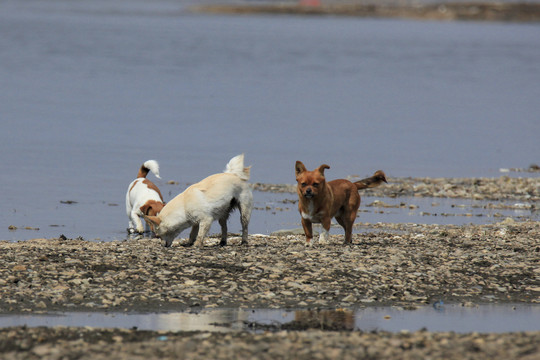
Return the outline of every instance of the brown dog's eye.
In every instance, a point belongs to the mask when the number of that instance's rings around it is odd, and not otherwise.
[[[313,183],[313,187],[318,187],[319,185],[319,183]]]
[[[304,187],[308,184],[305,183],[301,183],[301,186]]]

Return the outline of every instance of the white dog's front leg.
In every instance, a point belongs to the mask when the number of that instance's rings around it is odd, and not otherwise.
[[[186,246],[192,246],[196,240],[199,230],[199,225],[197,224],[193,226],[189,236],[188,244],[187,242]]]
[[[161,237],[163,241],[164,239],[164,246],[167,247],[171,247],[174,240],[174,235],[166,234],[168,235],[162,235]]]
[[[204,245],[204,239],[206,236],[210,228],[212,223],[212,219],[208,220],[200,221],[199,226],[199,230],[195,244],[195,246],[202,248]]]

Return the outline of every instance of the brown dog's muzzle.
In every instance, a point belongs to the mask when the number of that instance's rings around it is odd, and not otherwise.
[[[309,198],[313,198],[315,194],[314,193],[312,189],[311,188],[307,188],[304,193],[304,197]]]

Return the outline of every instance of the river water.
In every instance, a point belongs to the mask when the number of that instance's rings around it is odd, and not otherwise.
[[[153,158],[160,162],[163,181],[156,180],[168,201],[186,186],[222,169],[232,156],[245,152],[247,164],[252,164],[252,182],[294,183],[294,162],[301,159],[309,169],[327,162],[327,177],[337,178],[355,174],[363,176],[384,168],[389,178],[409,176],[455,177],[500,176],[499,168],[526,167],[540,160],[540,24],[417,21],[326,17],[262,16],[228,16],[189,14],[184,1],[5,0],[0,3],[0,151],[2,155],[0,239],[12,240],[61,235],[107,240],[125,237],[127,222],[124,207],[125,191],[143,161]],[[254,213],[251,231],[267,233],[280,227],[262,211]],[[265,207],[264,195],[256,194],[257,207]],[[299,221],[295,209],[284,215]],[[20,230],[8,231],[11,224]]]

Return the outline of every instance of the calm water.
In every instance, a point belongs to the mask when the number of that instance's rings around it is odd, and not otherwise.
[[[164,313],[156,314],[100,313],[73,312],[69,313],[40,315],[0,315],[0,327],[19,326],[84,326],[114,328],[136,328],[144,330],[187,331],[226,331],[253,330],[252,324],[280,326],[296,321],[312,324],[316,320],[327,328],[368,331],[389,331],[396,332],[404,330],[413,331],[424,329],[431,331],[452,331],[462,333],[474,332],[491,333],[525,331],[540,331],[540,307],[532,305],[500,305],[481,305],[477,307],[463,307],[459,305],[445,305],[441,308],[435,309],[431,306],[422,307],[413,311],[390,307],[374,307],[352,310],[345,309],[316,311],[312,310],[256,309],[210,309],[197,312]]]
[[[192,15],[185,12],[183,1],[69,1],[5,0],[0,3],[0,151],[2,155],[0,240],[58,236],[110,239],[123,237],[127,222],[124,207],[125,191],[143,161],[153,158],[160,162],[163,181],[156,181],[169,200],[188,184],[221,170],[232,156],[244,152],[252,170],[252,182],[294,183],[293,163],[301,159],[310,169],[326,162],[333,167],[326,172],[330,178],[370,174],[381,167],[390,176],[500,176],[499,168],[524,167],[540,161],[540,24],[422,22],[325,17],[315,18],[254,16],[250,17]],[[254,212],[252,232],[266,232],[279,228],[264,211]],[[41,229],[8,231],[8,225]],[[166,185],[167,180],[179,181],[179,185]],[[291,211],[291,221],[297,221],[298,214]],[[263,196],[255,199],[264,207]],[[71,206],[60,201],[76,201]]]

